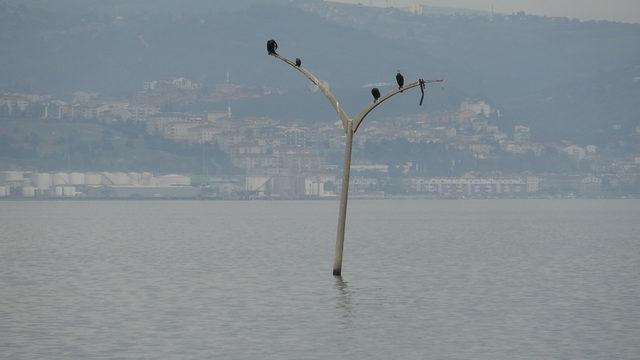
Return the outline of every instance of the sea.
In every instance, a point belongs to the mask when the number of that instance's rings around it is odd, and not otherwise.
[[[338,208],[337,201],[0,201],[0,359],[640,359],[640,200],[540,200],[357,200],[349,203],[342,278],[332,276]]]

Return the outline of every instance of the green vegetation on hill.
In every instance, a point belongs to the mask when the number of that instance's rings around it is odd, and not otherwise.
[[[106,124],[77,121],[39,120],[27,119],[0,119],[0,168],[5,169],[17,168],[26,170],[31,169],[42,171],[70,170],[79,171],[148,171],[156,173],[182,173],[201,174],[203,167],[203,146],[174,142],[145,132],[144,125],[132,123],[119,122]],[[206,144],[205,148],[206,170],[209,174],[223,173],[227,174],[235,171],[227,155],[214,144]]]

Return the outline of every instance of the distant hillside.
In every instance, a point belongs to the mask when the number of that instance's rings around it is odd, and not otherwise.
[[[286,96],[274,96],[233,104],[237,114],[326,119],[334,116],[320,96],[311,95],[303,79],[266,56],[265,40],[276,38],[284,55],[298,56],[341,96],[345,108],[355,113],[371,97],[364,84],[393,80],[394,71],[399,68],[409,77],[447,78],[446,89],[432,88],[426,108],[432,111],[454,109],[465,97],[486,99],[501,110],[503,127],[519,124],[531,125],[535,139],[606,143],[624,139],[639,123],[640,82],[632,80],[640,75],[640,26],[607,22],[585,22],[529,16],[434,15],[419,16],[396,10],[326,3],[319,1],[222,1],[189,0],[185,2],[141,0],[62,0],[53,2],[41,0],[11,1],[0,4],[0,89],[21,90],[62,94],[81,89],[122,96],[139,89],[144,80],[184,75],[209,85],[223,81],[228,70],[234,82],[245,85],[267,85],[287,90]],[[416,98],[409,96],[395,100],[375,116],[421,111],[416,105]],[[620,130],[612,131],[614,125],[620,125]]]
[[[11,120],[0,118],[0,168],[48,171],[70,170],[93,171],[148,171],[160,173],[175,172],[179,173],[202,174],[203,164],[203,149],[201,145],[178,143],[156,136],[147,134],[143,125],[132,123],[113,123],[109,124],[77,121],[59,121],[55,122],[25,118]],[[214,144],[208,144],[204,150],[206,171],[211,174],[227,174],[239,171],[233,167],[228,155],[222,151]]]
[[[512,16],[419,16],[396,10],[334,4],[315,4],[307,6],[310,11],[334,23],[348,23],[358,29],[367,29],[384,38],[392,39],[405,45],[411,44],[446,66],[444,73],[449,82],[458,86],[466,93],[489,100],[498,106],[511,124],[523,123],[531,126],[538,140],[570,139],[583,142],[602,142],[633,131],[640,121],[640,82],[636,81],[640,72],[640,25],[623,24],[610,22],[581,22],[575,20],[522,15]],[[612,125],[621,125],[625,130],[611,133]]]

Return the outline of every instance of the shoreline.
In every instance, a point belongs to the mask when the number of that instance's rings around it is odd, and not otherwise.
[[[104,201],[195,201],[201,202],[206,201],[233,201],[244,202],[259,201],[257,202],[272,201],[278,202],[287,201],[299,202],[306,201],[314,201],[325,202],[337,201],[337,198],[165,198],[161,197],[155,198],[100,198],[78,197],[54,198],[31,198],[18,197],[14,198],[0,198],[0,202],[51,202],[70,201],[77,202]],[[360,196],[348,197],[352,201],[392,201],[396,200],[411,201],[480,201],[503,200],[640,200],[640,195],[622,195],[618,196],[599,196],[595,197],[583,196],[538,196],[516,197],[430,197],[408,196],[401,196],[375,197]]]

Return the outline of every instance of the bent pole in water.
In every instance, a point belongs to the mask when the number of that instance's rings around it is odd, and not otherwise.
[[[346,135],[341,187],[340,203],[333,270],[333,276],[341,276],[342,272],[344,241],[350,173],[351,156],[353,141],[353,137],[361,124],[368,114],[385,101],[394,96],[405,91],[425,84],[441,82],[445,80],[419,80],[403,86],[378,97],[371,103],[364,108],[355,118],[351,118],[340,106],[339,102],[335,96],[323,82],[301,65],[301,61],[292,61],[281,55],[275,52],[269,52],[270,55],[282,61],[303,74],[315,85],[318,87],[338,115],[342,123]]]

